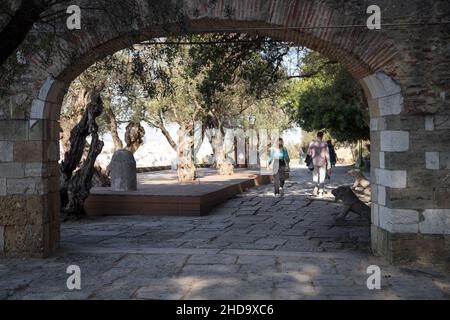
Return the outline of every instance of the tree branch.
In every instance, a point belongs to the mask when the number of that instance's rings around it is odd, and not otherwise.
[[[315,70],[304,74],[291,76],[287,77],[287,79],[302,78],[310,78],[320,73],[323,69],[324,68],[329,65],[335,64],[339,63],[336,61],[327,61],[321,65]]]
[[[176,151],[177,151],[177,145],[176,143],[171,136],[169,132],[165,127],[164,125],[161,125],[153,122],[147,119],[145,121],[152,127],[156,128],[161,130],[162,133],[168,142],[171,147]]]
[[[29,0],[27,1],[22,1],[20,6],[0,33],[0,43],[2,44],[0,48],[0,65],[2,65],[13,53],[23,41],[35,22],[39,20],[41,14],[48,8],[44,0]]]

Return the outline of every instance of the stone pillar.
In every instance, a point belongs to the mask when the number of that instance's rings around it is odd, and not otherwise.
[[[383,73],[378,73],[363,80],[363,84],[369,92],[370,97],[369,102],[371,117],[371,149],[372,205],[372,248],[375,253],[385,256],[392,262],[397,263],[412,261],[443,264],[448,263],[450,246],[449,235],[450,230],[449,189],[450,173],[447,159],[450,151],[450,124],[448,129],[435,130],[434,119],[423,115],[409,115],[403,111],[403,100],[399,86]]]
[[[248,167],[249,169],[258,170],[261,168],[260,164],[258,160],[258,137],[255,129],[250,129],[248,135],[249,144],[248,153],[248,157],[249,163]]]
[[[115,152],[112,158],[111,163],[111,187],[112,191],[137,191],[137,184],[136,163],[133,154],[129,151],[123,149]]]
[[[234,129],[233,132],[235,139],[235,158],[236,168],[245,168],[247,164],[246,161],[247,157],[246,148],[246,132],[242,129]]]
[[[45,257],[58,247],[59,240],[59,168],[58,164],[59,156],[59,122],[50,120],[0,120],[0,230],[0,252],[7,256],[26,256]]]

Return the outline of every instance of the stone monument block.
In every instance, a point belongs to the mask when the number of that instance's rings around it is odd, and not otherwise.
[[[137,191],[137,185],[136,162],[133,155],[130,151],[122,149],[115,152],[112,158],[111,163],[111,187],[112,191]]]

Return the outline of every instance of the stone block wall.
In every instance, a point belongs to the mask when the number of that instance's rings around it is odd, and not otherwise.
[[[0,129],[0,147],[1,151],[0,166],[0,233],[1,252],[8,255],[19,256],[46,256],[55,249],[59,241],[59,168],[58,164],[59,156],[59,125],[58,121],[40,120],[11,120],[2,122]]]
[[[368,94],[371,116],[371,158],[372,194],[372,246],[375,252],[386,256],[395,263],[413,260],[431,263],[447,264],[450,257],[449,241],[450,237],[450,172],[446,166],[446,159],[447,150],[450,146],[450,132],[441,125],[442,130],[436,130],[435,116],[405,112],[401,87],[381,72],[361,80]],[[385,96],[389,98],[390,108],[385,105]]]

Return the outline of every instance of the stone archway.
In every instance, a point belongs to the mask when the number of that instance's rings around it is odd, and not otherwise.
[[[442,25],[423,27],[417,35],[410,36],[405,28],[386,30],[370,30],[364,27],[366,19],[366,9],[359,1],[263,0],[240,1],[236,0],[209,1],[205,0],[188,0],[177,2],[158,0],[150,2],[136,0],[131,2],[139,8],[137,16],[125,11],[117,13],[112,17],[103,12],[85,12],[83,18],[84,30],[68,32],[62,21],[56,47],[60,48],[44,59],[39,53],[29,57],[25,70],[15,83],[10,86],[10,93],[2,103],[0,113],[0,240],[5,255],[47,256],[59,245],[59,174],[58,170],[59,150],[59,116],[62,100],[71,81],[96,60],[138,42],[167,34],[218,32],[242,32],[259,34],[304,45],[340,62],[362,83],[369,101],[371,117],[372,180],[374,184],[372,216],[372,246],[375,252],[384,255],[393,262],[415,260],[445,262],[449,255],[450,213],[450,178],[442,179],[450,174],[450,123],[448,119],[449,69],[450,53],[446,46],[449,37]],[[422,21],[432,18],[438,19],[448,8],[445,1],[433,1],[441,6],[428,8],[432,1],[415,0],[407,9],[396,2],[380,0],[376,2],[390,18],[396,18],[399,23],[410,23],[412,18]],[[399,14],[399,6],[409,14]],[[410,46],[411,36],[417,45]]]

